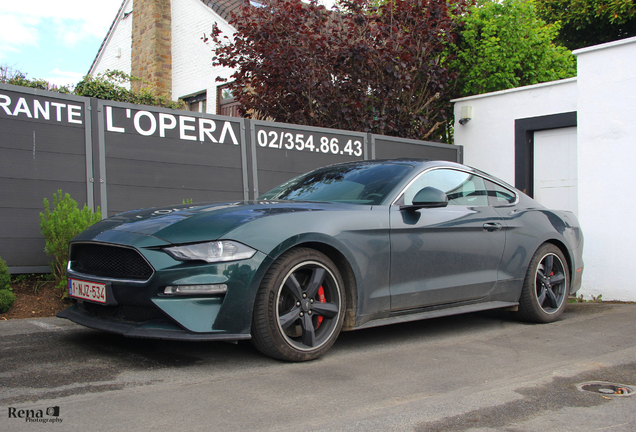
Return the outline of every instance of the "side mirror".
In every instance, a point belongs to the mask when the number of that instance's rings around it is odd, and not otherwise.
[[[413,199],[412,205],[405,205],[400,207],[400,210],[415,210],[423,208],[435,208],[446,207],[448,204],[448,197],[444,192],[436,188],[430,187],[425,187],[418,192]]]

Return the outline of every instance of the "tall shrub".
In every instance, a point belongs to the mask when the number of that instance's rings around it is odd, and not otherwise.
[[[0,313],[4,313],[11,309],[17,297],[11,292],[10,279],[10,274],[6,262],[0,257]]]
[[[3,289],[10,289],[10,275],[7,264],[6,263],[1,257],[0,259],[0,290]]]
[[[6,289],[0,289],[0,313],[4,313],[10,310],[16,300],[16,296],[10,290]]]
[[[59,288],[65,290],[67,282],[65,270],[68,262],[68,253],[70,240],[88,227],[102,219],[99,207],[95,213],[85,204],[83,209],[79,209],[76,201],[72,199],[68,193],[64,194],[60,190],[54,195],[53,210],[49,210],[49,201],[44,197],[45,213],[40,213],[40,224],[42,233],[46,239],[45,252],[49,255],[53,256],[54,260],[51,264],[51,269]]]

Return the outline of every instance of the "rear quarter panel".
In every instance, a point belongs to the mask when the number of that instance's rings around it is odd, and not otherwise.
[[[518,205],[511,207],[498,207],[497,210],[504,219],[506,226],[506,244],[502,258],[498,277],[499,281],[495,293],[497,299],[509,301],[518,301],[523,283],[530,261],[539,247],[543,244],[548,242],[554,244],[562,250],[568,262],[571,278],[571,294],[580,288],[580,272],[575,271],[583,266],[582,257],[583,237],[577,218],[570,212],[548,210],[532,200],[523,196]]]

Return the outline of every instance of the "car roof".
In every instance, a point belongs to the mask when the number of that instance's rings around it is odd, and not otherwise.
[[[473,167],[455,162],[440,160],[435,160],[420,158],[397,158],[395,159],[382,159],[359,161],[346,162],[332,165],[344,165],[351,164],[355,165],[362,164],[371,164],[375,165],[388,164],[402,164],[412,166],[419,172],[427,168],[438,167],[458,168],[478,175],[491,180],[517,192],[519,192],[515,187],[493,175]]]
[[[397,158],[395,159],[383,159],[367,160],[343,162],[330,165],[330,166],[345,165],[371,165],[394,164],[407,165],[419,168],[423,168],[439,166],[455,167],[475,171],[482,172],[471,167],[454,162],[439,160],[435,160],[420,158]]]

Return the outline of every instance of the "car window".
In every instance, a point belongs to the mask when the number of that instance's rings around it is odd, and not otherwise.
[[[447,194],[449,201],[449,205],[466,206],[488,206],[487,192],[484,181],[481,177],[476,176],[466,172],[448,169],[436,169],[424,173],[417,178],[404,192],[403,200],[405,205],[412,205],[413,199],[417,192],[426,187],[433,187],[441,190]]]
[[[330,202],[339,202],[355,204],[376,205],[380,204],[402,179],[406,177],[413,169],[412,165],[396,163],[369,163],[342,164],[325,167],[297,177],[283,184],[260,196],[258,200],[284,200]]]
[[[488,180],[486,182],[488,189],[489,204],[493,206],[507,205],[516,202],[516,197],[515,193],[508,189],[502,186]]]

